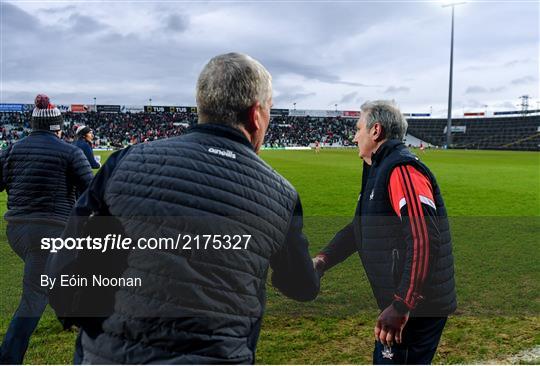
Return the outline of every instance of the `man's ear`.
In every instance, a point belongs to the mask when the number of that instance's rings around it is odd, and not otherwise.
[[[246,127],[248,131],[248,132],[252,133],[260,129],[261,128],[260,119],[260,104],[258,101],[250,107],[248,113],[248,123]]]
[[[375,123],[371,132],[373,135],[374,140],[375,142],[379,142],[383,140],[385,137],[384,129],[380,123]]]

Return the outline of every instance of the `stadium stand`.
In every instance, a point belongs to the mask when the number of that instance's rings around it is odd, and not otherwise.
[[[88,126],[94,130],[96,146],[119,148],[129,145],[182,134],[190,126],[197,123],[197,117],[196,113],[128,113],[80,113],[66,112],[64,116],[64,121],[67,125],[65,129],[65,138],[68,142],[73,140],[76,126],[83,124]],[[336,117],[327,118],[317,117],[305,117],[273,116],[266,137],[266,147],[308,146],[318,140],[327,146],[331,145],[342,146],[352,146],[355,129],[355,120]],[[1,139],[10,142],[26,136],[29,132],[30,112],[19,113],[3,112],[1,116],[2,135]]]
[[[471,149],[520,150],[539,150],[540,142],[540,115],[520,116],[513,116],[452,119],[452,148]],[[408,133],[435,146],[444,146],[446,142],[446,119],[418,119],[408,118]]]
[[[65,126],[65,139],[69,142],[74,140],[76,127],[81,124],[86,125],[94,130],[95,139],[95,145],[114,148],[121,148],[129,145],[157,139],[180,135],[190,126],[197,122],[197,115],[192,113],[94,113],[78,113],[68,112],[63,114]],[[31,117],[31,112],[17,113],[9,112],[2,112],[0,119],[2,135],[1,139],[10,142],[26,136],[30,130],[29,122]]]
[[[95,145],[110,148],[121,148],[129,145],[183,134],[188,127],[197,123],[197,113],[192,112],[122,113],[100,113],[94,112],[84,113],[64,112],[65,130],[65,140],[73,141],[75,128],[82,123],[93,129],[96,137]],[[519,150],[540,151],[540,114],[524,116],[520,115],[491,117],[459,118],[452,120],[453,140],[452,148],[475,149]],[[353,146],[356,118],[295,116],[278,115],[272,117],[265,144],[268,148],[299,146],[308,146],[318,141],[324,146]],[[433,146],[444,147],[446,140],[446,119],[428,118],[407,118],[409,123],[408,134]],[[30,130],[30,120],[31,112],[0,112],[0,140],[5,145],[26,136]]]
[[[322,142],[325,146],[350,146],[354,145],[353,140],[355,132],[355,120],[351,119],[336,117],[316,117],[278,116],[272,118],[269,129],[266,136],[266,145],[271,147],[288,146],[308,146],[316,141]]]

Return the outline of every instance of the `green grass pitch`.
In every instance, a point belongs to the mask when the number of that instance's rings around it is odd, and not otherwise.
[[[418,155],[434,172],[441,187],[451,219],[454,248],[459,309],[450,319],[443,335],[434,363],[472,363],[483,361],[504,360],[507,356],[540,344],[540,154],[535,152],[451,151],[430,150]],[[284,363],[333,364],[370,363],[373,343],[373,328],[377,313],[373,297],[357,254],[323,276],[320,296],[312,303],[302,304],[286,299],[268,285],[268,302],[257,352],[257,363]],[[261,156],[296,187],[302,200],[305,219],[305,232],[310,240],[312,255],[324,246],[340,228],[349,222],[354,211],[360,188],[362,164],[355,150],[323,150],[318,156],[312,151],[263,151]],[[32,339],[26,359],[27,363],[63,364],[72,362],[75,332],[63,331],[48,308]],[[5,238],[5,222],[0,234],[0,337],[4,335],[21,293],[22,263],[11,250]],[[5,193],[0,193],[0,206],[5,211]],[[110,154],[100,152],[103,160]]]

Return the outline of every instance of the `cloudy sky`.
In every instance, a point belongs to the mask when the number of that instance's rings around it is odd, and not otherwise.
[[[204,64],[214,55],[232,51],[244,52],[259,60],[273,74],[274,106],[280,108],[318,109],[357,110],[364,100],[395,99],[404,112],[429,112],[432,107],[434,115],[445,115],[448,93],[451,10],[434,1],[328,1],[322,2],[294,1],[64,1],[1,1],[1,102],[31,103],[37,92],[47,93],[57,104],[80,103],[92,104],[95,96],[98,104],[124,104],[145,105],[151,97],[153,105],[195,105],[194,91],[196,79]],[[519,96],[529,94],[531,108],[536,108],[539,95],[539,1],[470,1],[456,7],[454,67],[454,112],[519,109]]]

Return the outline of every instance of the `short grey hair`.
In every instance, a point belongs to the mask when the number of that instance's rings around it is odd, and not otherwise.
[[[381,100],[377,100],[375,101],[368,101],[361,106],[361,110],[362,114],[365,114],[366,128],[371,129],[375,123],[379,123],[382,127],[384,132],[384,139],[390,139],[403,140],[407,130],[408,124],[405,118],[397,106],[393,101]]]
[[[210,122],[236,126],[240,125],[247,120],[249,108],[258,101],[264,108],[272,95],[271,75],[260,63],[248,55],[237,53],[227,53],[213,58],[206,64],[199,76],[197,83],[196,98],[199,123],[206,123]]]

